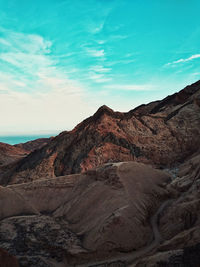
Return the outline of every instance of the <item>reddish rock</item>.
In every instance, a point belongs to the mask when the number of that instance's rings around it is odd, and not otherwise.
[[[172,166],[183,161],[189,155],[195,152],[200,143],[199,134],[200,136],[200,110],[195,100],[200,94],[200,81],[175,94],[167,97],[161,101],[157,101],[146,105],[143,105],[127,113],[115,112],[106,106],[102,106],[96,113],[79,124],[71,131],[66,131],[49,141],[48,144],[39,149],[34,151],[15,165],[10,167],[0,175],[2,184],[11,183],[18,183],[24,181],[29,181],[43,177],[53,177],[75,173],[79,173],[98,166],[107,162],[114,162],[131,160],[140,162],[149,163],[161,167]]]
[[[12,255],[11,255],[5,250],[1,248],[0,249],[0,266],[5,267],[19,267],[19,265],[17,259]]]
[[[26,266],[37,266],[41,260],[52,266],[59,264],[75,266],[82,262],[86,266],[89,262],[94,266],[116,266],[111,261],[121,262],[125,264],[133,263],[133,266],[173,266],[177,263],[181,266],[199,266],[200,222],[200,150],[200,108],[198,100],[200,95],[200,81],[163,100],[143,105],[127,113],[116,112],[103,105],[96,113],[75,127],[72,131],[64,132],[52,139],[44,146],[34,151],[24,158],[1,168],[0,179],[1,184],[13,184],[0,188],[0,197],[2,205],[0,215],[0,242],[2,246],[21,255],[27,252],[28,256],[18,258]],[[173,175],[172,180],[163,172],[139,162],[144,162],[168,169]],[[79,172],[83,173],[71,175],[64,175]],[[130,162],[120,163],[125,160]]]
[[[29,153],[25,150],[25,149],[17,147],[15,147],[11,145],[5,143],[1,143],[0,141],[0,167],[7,164],[11,163],[24,157]]]

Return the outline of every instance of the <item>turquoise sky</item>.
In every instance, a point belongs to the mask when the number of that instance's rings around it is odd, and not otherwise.
[[[127,111],[142,103],[145,103],[162,98],[199,79],[200,75],[200,21],[199,16],[200,2],[196,0],[73,0],[0,0],[0,115],[1,121],[0,134],[11,133],[20,133],[47,132],[70,129],[83,119],[93,113],[101,105],[105,104],[116,110]]]

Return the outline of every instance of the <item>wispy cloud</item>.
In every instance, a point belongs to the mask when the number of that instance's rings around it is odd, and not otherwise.
[[[99,23],[98,24],[94,22],[92,24],[92,22],[87,25],[89,26],[87,26],[90,33],[94,34],[99,33],[103,30],[104,25],[105,21],[103,21]]]
[[[89,77],[87,77],[97,83],[103,83],[108,82],[112,80],[112,78],[108,76],[106,76],[102,73],[100,73],[90,72],[89,75]]]
[[[200,54],[195,54],[187,58],[183,59],[182,58],[178,60],[165,64],[165,66],[167,66],[177,64],[191,61],[195,59],[200,58]]]
[[[124,57],[127,58],[133,57],[135,55],[132,53],[127,53],[127,55],[126,53]]]
[[[102,45],[106,43],[108,41],[104,40],[96,40],[96,42],[100,45]]]
[[[2,128],[15,132],[23,128],[26,131],[44,130],[48,129],[49,125],[54,125],[54,129],[71,128],[83,118],[91,114],[91,111],[84,99],[86,93],[83,87],[77,82],[69,78],[67,72],[57,64],[57,59],[51,56],[52,43],[41,36],[37,35],[32,35],[6,31],[1,40],[0,66],[1,70],[0,77],[0,102],[1,124]],[[73,116],[66,116],[73,111]]]
[[[0,54],[0,65],[2,70],[1,77],[2,82],[6,83],[7,87],[14,91],[19,90],[23,91],[27,93],[33,92],[39,90],[45,91],[62,88],[69,88],[69,84],[73,82],[67,77],[67,72],[57,65],[57,59],[51,56],[51,52],[52,44],[49,40],[45,40],[42,36],[37,35],[33,35],[21,33],[11,32],[7,31],[4,35],[2,39],[4,44],[2,51],[5,51]],[[76,70],[72,68],[71,71],[75,72]],[[78,86],[74,86],[74,91],[76,87]]]
[[[25,34],[23,33],[6,30],[1,28],[1,31],[3,35],[3,37],[1,37],[0,42],[5,45],[3,50],[8,50],[12,49],[13,52],[21,51],[22,52],[27,52],[35,54],[48,53],[50,52],[50,48],[52,44],[49,40],[45,40],[42,36],[34,34]]]
[[[100,50],[90,48],[86,48],[87,53],[91,56],[94,57],[99,57],[97,58],[102,57],[106,56],[105,55],[105,53],[104,49],[100,49]]]
[[[128,37],[128,35],[123,35],[117,34],[119,35],[112,35],[110,38],[113,40],[121,40],[129,38]]]
[[[109,1],[106,1],[107,7],[104,2],[102,4],[100,0],[98,3],[96,2],[96,6],[95,7],[94,12],[90,18],[89,16],[85,22],[86,30],[87,28],[88,32],[95,35],[101,33],[104,29],[107,19],[109,15],[112,11],[114,7],[113,3],[111,6],[109,3]],[[95,11],[98,10],[98,12]],[[98,7],[97,5],[98,4]]]
[[[96,66],[91,66],[89,69],[90,73],[89,71],[89,76],[88,78],[94,82],[97,83],[103,83],[110,82],[112,79],[111,75],[108,73],[113,69],[105,67],[102,65],[94,65]]]
[[[119,84],[121,85],[117,84],[112,84],[110,85],[106,85],[105,88],[117,90],[128,91],[150,91],[155,89],[155,86],[154,86],[150,84]]]
[[[95,72],[102,73],[107,73],[111,71],[111,68],[107,68],[101,65],[98,65],[90,67],[90,70]]]
[[[107,62],[107,64],[109,67],[114,65],[121,64],[129,64],[134,62],[136,60],[134,59],[130,59],[126,58],[124,59],[114,60],[110,62]]]
[[[191,74],[194,76],[200,76],[200,72],[196,72]]]

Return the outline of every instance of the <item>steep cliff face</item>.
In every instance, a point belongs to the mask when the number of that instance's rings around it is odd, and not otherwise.
[[[170,166],[181,162],[189,155],[194,152],[200,144],[199,133],[200,135],[200,108],[199,104],[200,88],[200,81],[185,88],[178,93],[167,97],[163,100],[150,103],[139,107],[126,113],[115,112],[106,106],[102,106],[95,114],[82,122],[71,131],[62,133],[49,141],[47,145],[33,152],[15,165],[6,170],[3,170],[1,176],[1,183],[17,183],[23,181],[29,181],[43,177],[54,177],[74,173],[79,173],[103,164],[107,162],[135,161],[153,164],[160,167]]]

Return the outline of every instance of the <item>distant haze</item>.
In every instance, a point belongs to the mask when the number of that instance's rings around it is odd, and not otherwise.
[[[54,135],[48,134],[50,135],[46,134],[48,135],[41,134],[37,134],[39,135],[12,135],[4,136],[0,136],[0,142],[5,143],[12,145],[19,144],[19,143],[23,143],[34,140],[40,138],[48,138]]]

